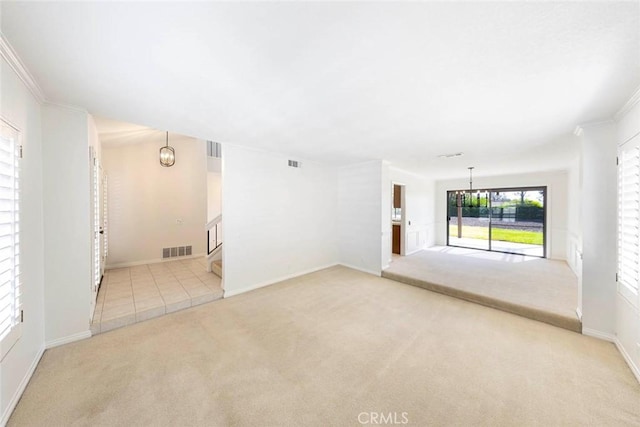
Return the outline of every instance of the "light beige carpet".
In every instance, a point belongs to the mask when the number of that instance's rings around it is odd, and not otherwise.
[[[383,277],[398,281],[517,314],[577,332],[581,332],[582,326],[576,314],[578,303],[578,280],[565,261],[545,259],[514,254],[507,254],[455,247],[433,247],[405,257],[394,257],[392,263],[383,273]]]
[[[457,425],[640,425],[640,386],[612,344],[524,318],[341,267],[336,267],[251,292],[178,312],[47,351],[8,425],[15,426],[60,425],[145,425],[344,426],[370,420],[371,413],[396,414],[396,421],[403,421],[403,411],[411,425]]]

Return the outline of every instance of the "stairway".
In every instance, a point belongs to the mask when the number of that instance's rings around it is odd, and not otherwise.
[[[222,236],[222,215],[219,215],[206,225],[207,237],[207,253],[206,257],[207,261],[207,271],[212,272],[222,278],[222,247],[223,243]]]

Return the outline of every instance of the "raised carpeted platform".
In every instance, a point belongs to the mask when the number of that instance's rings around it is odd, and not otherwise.
[[[578,303],[578,287],[577,278],[565,262],[511,254],[504,254],[470,249],[447,247],[434,247],[406,257],[394,257],[392,264],[381,273],[383,277],[468,301],[480,304],[580,333],[583,329],[576,313]]]

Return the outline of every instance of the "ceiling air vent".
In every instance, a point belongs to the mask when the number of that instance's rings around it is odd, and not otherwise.
[[[292,160],[288,160],[288,166],[290,167],[299,168],[301,167],[301,163],[298,161]]]
[[[438,155],[439,158],[454,158],[463,156],[465,154],[462,152],[456,152],[458,153],[453,153]]]

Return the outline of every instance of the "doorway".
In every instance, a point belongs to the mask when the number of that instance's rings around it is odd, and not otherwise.
[[[405,228],[404,223],[405,212],[404,211],[404,185],[400,184],[392,184],[392,210],[391,214],[392,230],[392,254],[400,255],[404,255],[404,241],[403,237]]]
[[[447,245],[452,246],[541,257],[546,257],[546,187],[522,187],[518,188],[447,191]]]

